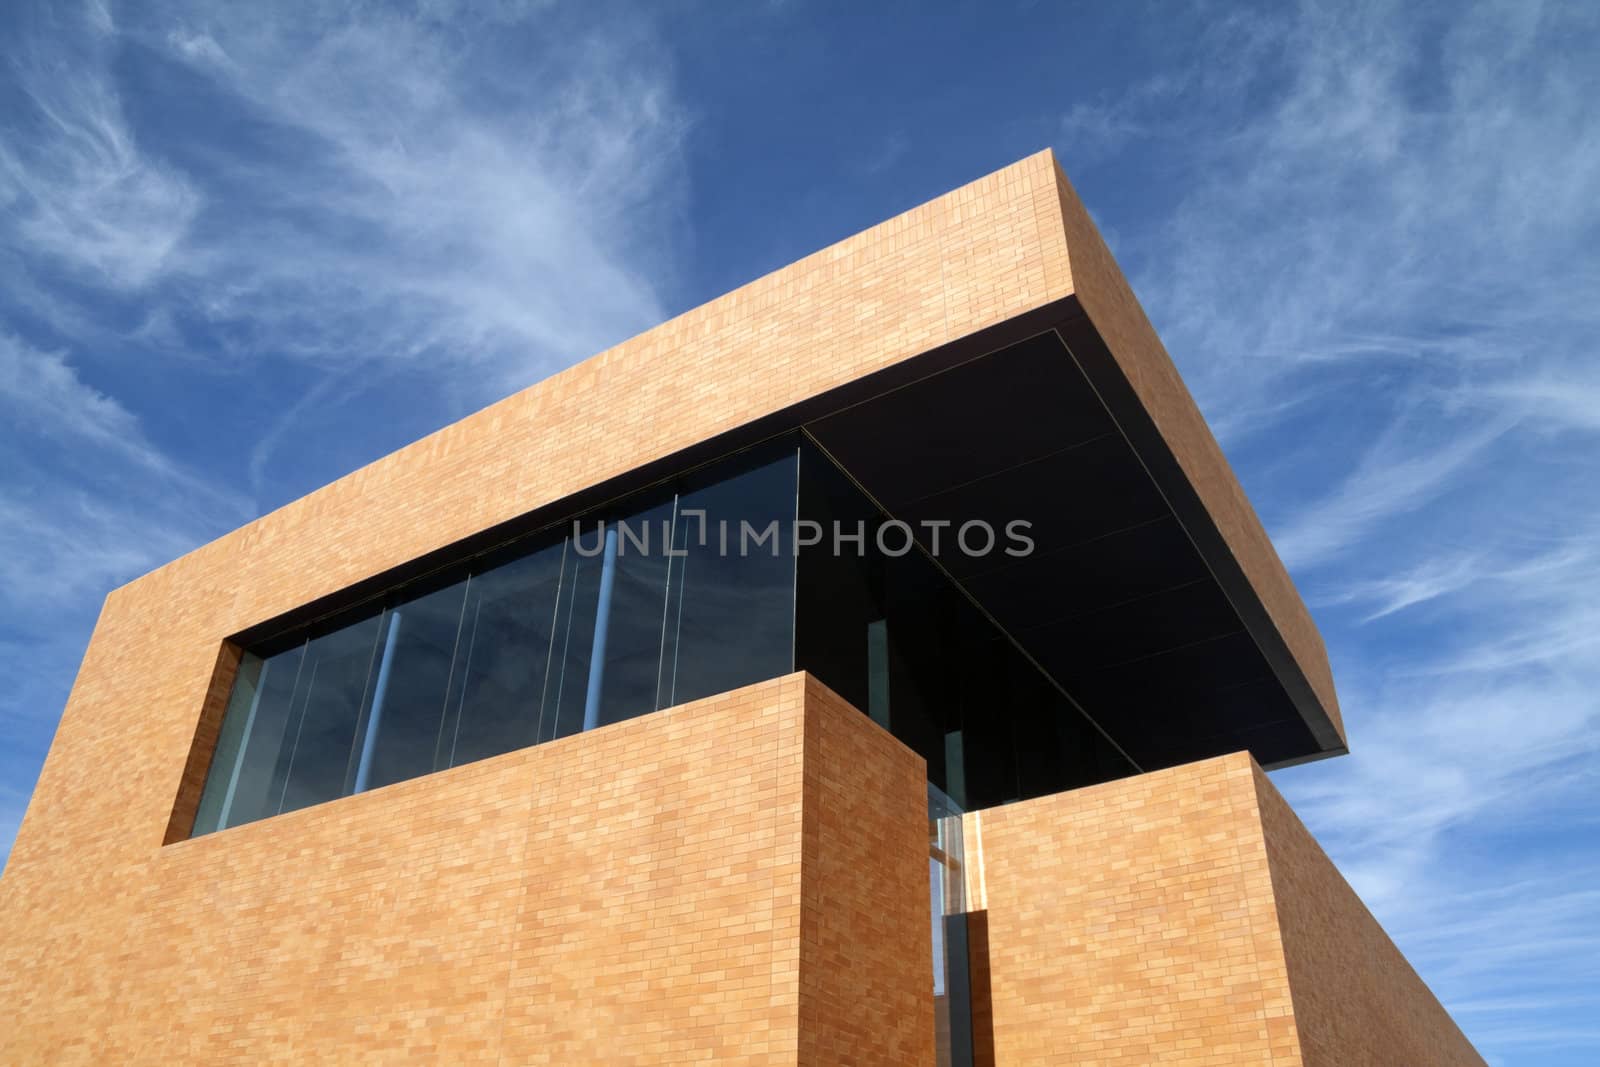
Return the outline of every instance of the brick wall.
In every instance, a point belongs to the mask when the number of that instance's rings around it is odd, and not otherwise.
[[[994,1064],[1020,1064],[1297,1063],[1297,1039],[1247,756],[1238,754],[968,815],[965,830],[970,895],[986,912]]]
[[[610,727],[162,848],[90,881],[41,886],[24,873],[0,900],[0,992],[11,1020],[0,1032],[0,1062],[371,1062],[660,1063],[700,1059],[749,1064],[839,1063],[833,1042],[847,1037],[857,1064],[931,1063],[923,763],[805,675],[793,675]],[[816,1018],[817,1036],[802,1039],[801,1017]]]
[[[1482,1061],[1249,756],[1241,753],[966,816],[969,892],[984,912],[990,1035],[980,1035],[981,1062],[999,1064],[1087,1063],[1141,1065],[1152,1063],[1317,1065],[1478,1064]]]
[[[810,676],[806,701],[818,711],[807,719],[805,843],[816,869],[803,886],[800,1063],[819,1065],[881,1063],[909,1067],[934,1064],[934,1026],[926,764],[880,727]]]
[[[1310,1067],[1401,1064],[1478,1065],[1484,1062],[1264,774],[1257,767],[1253,770],[1304,1061]]]
[[[906,212],[684,314],[422,439],[111,593],[19,832],[11,863],[82,879],[86,856],[101,872],[137,858],[166,836],[174,797],[204,769],[189,756],[223,640],[236,633],[732,429],[1026,312],[1124,284],[1049,152],[1043,152]],[[1173,370],[1163,351],[1132,330],[1125,368],[1132,379]],[[1208,451],[1194,469],[1197,481],[1233,484]],[[1326,664],[1311,630],[1300,657],[1314,676]],[[1210,440],[1190,402],[1184,435]],[[1234,547],[1243,558],[1260,549],[1248,537]],[[1253,515],[1234,516],[1256,537]],[[1098,300],[1095,317],[1117,321]],[[1273,594],[1295,600],[1291,585]],[[1275,571],[1261,582],[1288,582]]]
[[[485,409],[156,570],[108,596],[0,883],[0,995],[33,1022],[13,1040],[38,1039],[60,1049],[98,1032],[132,1040],[154,1003],[130,987],[127,1011],[112,1017],[119,990],[154,961],[181,970],[193,945],[183,889],[192,882],[228,889],[235,874],[191,858],[219,846],[195,841],[164,850],[182,787],[203,777],[205,760],[191,758],[231,635],[709,437],[1067,294],[1051,272],[1066,263],[1050,158],[1040,154],[769,275]],[[361,799],[259,830],[271,839],[296,827],[307,836],[256,875],[279,880],[343,878],[353,900],[384,910],[407,871],[384,866],[384,832],[345,857],[349,834],[318,821],[363,809]],[[240,928],[314,947],[330,965],[346,960],[334,934],[311,915]],[[523,761],[555,758],[542,751],[489,763],[515,797]],[[264,987],[261,995],[311,1008],[327,991]],[[175,947],[152,956],[137,932],[153,925],[171,929]],[[483,769],[462,770],[462,775],[395,788],[450,791]],[[263,903],[240,903],[240,919],[272,919]],[[260,977],[247,959],[239,997]],[[180,853],[196,870],[172,876]]]

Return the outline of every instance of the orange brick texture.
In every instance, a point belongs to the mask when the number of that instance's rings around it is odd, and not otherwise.
[[[1260,769],[1253,768],[1259,806],[1304,1062],[1313,1067],[1379,1064],[1482,1065],[1480,1057]]]
[[[807,749],[804,836],[809,873],[803,884],[800,990],[800,1063],[822,1065],[889,1063],[911,1067],[935,1063],[926,764],[864,715],[808,675]]]
[[[1241,753],[966,816],[969,889],[985,912],[991,1036],[982,1041],[980,1063],[1139,1065],[1154,1063],[1316,1065],[1477,1064],[1482,1062],[1246,753]]]
[[[155,847],[102,883],[41,885],[24,866],[3,900],[1,983],[10,1021],[0,1036],[0,1063],[373,1062],[835,1064],[932,1064],[932,1025],[927,933],[925,768],[921,760],[805,675],[793,675],[610,727],[167,847]]]

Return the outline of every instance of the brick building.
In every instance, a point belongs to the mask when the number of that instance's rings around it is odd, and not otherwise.
[[[491,406],[110,593],[0,886],[0,1060],[10,1062],[365,1062],[890,1064],[1481,1063],[1261,771],[1346,751],[1334,685],[1317,630],[1182,382],[1052,155],[1044,152],[799,261]]]

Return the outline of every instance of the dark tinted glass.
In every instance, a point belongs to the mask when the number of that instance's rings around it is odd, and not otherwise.
[[[274,771],[295,739],[289,725],[307,648],[303,643],[262,661],[255,694],[228,702],[227,716],[245,711],[242,746],[232,767],[213,758],[210,777],[206,780],[206,793],[219,789],[219,802],[216,808],[216,830],[276,814],[284,793],[280,780],[275,788]]]
[[[1133,769],[1065,695],[918,549],[897,555],[877,547],[882,514],[824,454],[792,437],[724,460],[585,518],[580,541],[566,526],[503,548],[425,585],[395,592],[384,609],[368,609],[266,658],[243,656],[195,824],[198,834],[648,713],[804,667],[925,757],[931,782],[970,810],[1119,776]],[[821,542],[795,550],[796,516],[807,539],[820,532]]]
[[[665,614],[670,541],[676,500],[670,497],[647,508],[623,515],[608,533],[615,545],[614,572],[606,629],[605,654],[598,681],[600,698],[595,726],[631,719],[655,710]],[[607,548],[595,561],[604,570]],[[595,620],[598,627],[601,608],[597,603]]]
[[[373,678],[381,618],[377,614],[310,640],[306,647],[289,728],[291,733],[274,770],[272,791],[280,796],[277,811],[290,811],[345,795],[354,787],[357,730]]]
[[[664,637],[658,707],[668,707],[733,689],[756,680],[779,676],[793,670],[793,605],[795,566],[791,537],[797,498],[795,448],[789,446],[747,458],[748,468],[729,475],[719,466],[715,478],[701,478],[684,485],[673,539],[677,555],[670,559],[671,587]]]
[[[388,596],[384,607],[358,610],[337,623],[323,623],[284,652],[263,659],[246,652],[236,678],[193,831],[197,834],[477,760],[776,676],[792,669],[794,561],[788,536],[796,505],[796,443],[794,437],[648,490],[584,520],[585,538],[574,540],[571,526],[553,528]],[[681,523],[684,508],[705,512],[705,522],[732,527],[726,554],[716,536],[703,541]],[[754,539],[746,550],[740,535],[746,526]]]
[[[365,710],[358,761],[358,779],[362,758],[370,763],[365,780],[356,782],[356,789],[374,788],[434,771],[453,663],[455,659],[468,581],[459,581],[437,590],[403,600],[385,611],[373,697]],[[390,661],[387,676],[381,676],[384,660]]]
[[[553,672],[546,694],[540,728],[540,741],[546,741],[580,732],[583,728],[598,596],[603,568],[603,535],[590,526],[583,538],[568,541],[558,608],[557,623],[552,645]],[[595,553],[586,557],[581,550]]]
[[[814,523],[818,544],[799,547],[796,595],[795,667],[811,672],[851,704],[864,711],[878,711],[879,722],[886,723],[881,686],[887,666],[886,628],[873,625],[883,620],[882,600],[887,559],[875,551],[861,549],[850,537],[859,532],[869,546],[879,523],[879,514],[867,498],[820,453],[807,446],[800,456],[799,511],[802,523]],[[877,678],[879,698],[873,699],[873,678]]]
[[[905,541],[902,532],[889,531],[879,548],[878,529],[886,517],[821,451],[807,445],[801,453],[800,517],[817,522],[825,533],[821,543],[800,549],[796,601],[795,666],[808,670],[925,758],[930,781],[968,810],[1065,790],[1135,771],[1053,682],[1026,657],[919,548],[896,556]],[[833,538],[836,528],[847,535],[862,531],[862,542]]]
[[[551,686],[552,646],[566,544],[562,541],[474,574],[469,582],[452,693],[434,764],[440,768],[458,765],[535,744],[546,692],[558,693],[560,678]]]

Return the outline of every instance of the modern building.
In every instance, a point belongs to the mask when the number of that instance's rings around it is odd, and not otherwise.
[[[0,1059],[7,1063],[454,1062],[597,1064],[1479,1063],[1478,1057],[1262,773],[1346,751],[1334,685],[1318,632],[1204,421],[1051,153],[1041,153],[797,262],[485,409],[110,593],[0,885]]]

